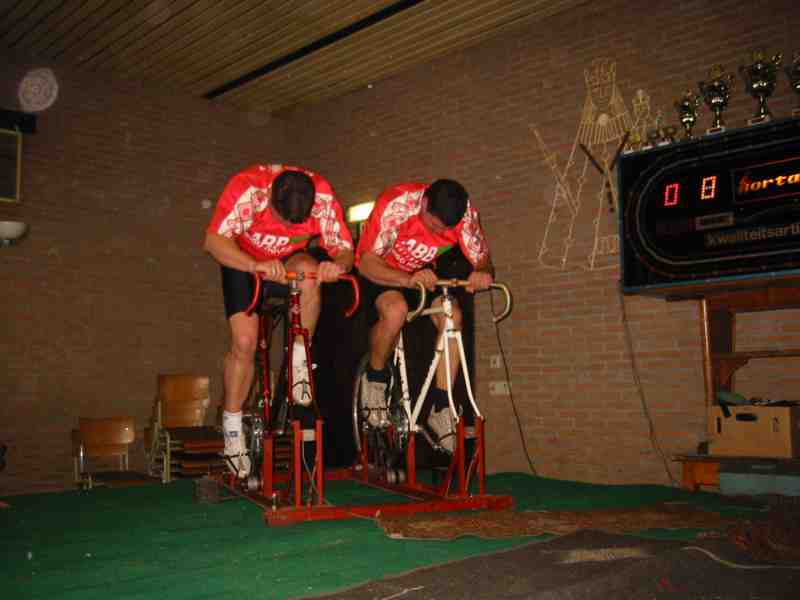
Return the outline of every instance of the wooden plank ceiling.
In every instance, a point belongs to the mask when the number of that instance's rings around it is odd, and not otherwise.
[[[0,4],[0,48],[88,71],[148,82],[246,110],[276,112],[326,100],[366,86],[431,58],[475,44],[505,31],[584,4],[584,0],[128,0],[3,0]]]

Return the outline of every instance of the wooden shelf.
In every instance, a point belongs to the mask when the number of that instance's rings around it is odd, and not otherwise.
[[[731,379],[737,370],[744,366],[752,359],[765,359],[785,357],[800,357],[800,349],[784,349],[782,350],[766,350],[737,352],[715,353],[710,356],[712,373],[714,374],[714,382],[716,391],[722,389],[731,390]],[[708,404],[714,404],[713,398]]]
[[[737,291],[731,290],[707,293],[701,301],[704,369],[706,384],[706,402],[708,407],[718,403],[718,395],[720,391],[733,392],[733,377],[736,371],[754,359],[772,359],[786,357],[800,357],[800,348],[768,349],[736,352],[735,344],[736,314],[740,313],[800,308],[800,285],[778,287],[748,288]]]

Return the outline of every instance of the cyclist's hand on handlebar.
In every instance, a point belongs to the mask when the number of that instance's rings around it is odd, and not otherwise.
[[[415,287],[417,283],[421,283],[427,290],[431,291],[435,290],[435,286],[438,279],[437,275],[430,269],[422,269],[412,274],[409,281],[409,287]]]
[[[332,261],[324,261],[319,263],[317,270],[317,282],[333,282],[337,280],[339,276],[345,273],[344,267]]]
[[[483,271],[473,271],[468,278],[468,284],[464,287],[468,292],[473,293],[477,291],[485,290],[489,288],[493,282],[493,278],[491,274]]]
[[[287,284],[286,275],[286,270],[284,264],[279,260],[269,260],[267,261],[255,263],[254,272],[261,275],[264,279],[284,284]]]

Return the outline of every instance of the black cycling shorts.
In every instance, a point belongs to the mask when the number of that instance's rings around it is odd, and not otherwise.
[[[225,266],[221,266],[222,284],[225,312],[228,319],[236,313],[243,312],[249,307],[252,301],[255,288],[254,276],[250,273],[230,268]],[[289,286],[270,281],[262,280],[261,293],[257,306],[261,304],[265,297],[273,297],[286,298],[289,294]]]

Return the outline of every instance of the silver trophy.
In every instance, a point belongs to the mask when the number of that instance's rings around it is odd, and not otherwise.
[[[789,80],[792,89],[800,98],[800,51],[796,51],[793,56],[792,63],[784,68]],[[793,117],[800,117],[800,106],[793,109],[792,114]]]
[[[713,115],[712,127],[706,130],[707,134],[721,133],[725,130],[722,114],[728,103],[730,96],[730,89],[734,80],[734,74],[724,72],[722,65],[716,64],[709,71],[709,81],[701,81],[697,83],[702,96],[706,104],[710,109]]]
[[[744,80],[747,92],[758,100],[758,109],[756,114],[746,122],[751,125],[771,120],[771,114],[766,101],[774,93],[777,77],[777,73],[782,61],[782,53],[777,53],[770,58],[766,57],[762,49],[757,49],[752,53],[753,64],[740,66],[739,70]]]
[[[675,103],[675,107],[678,113],[679,120],[684,130],[684,139],[689,140],[693,138],[692,131],[697,119],[697,110],[701,103],[701,99],[690,90],[686,90],[680,100]]]

